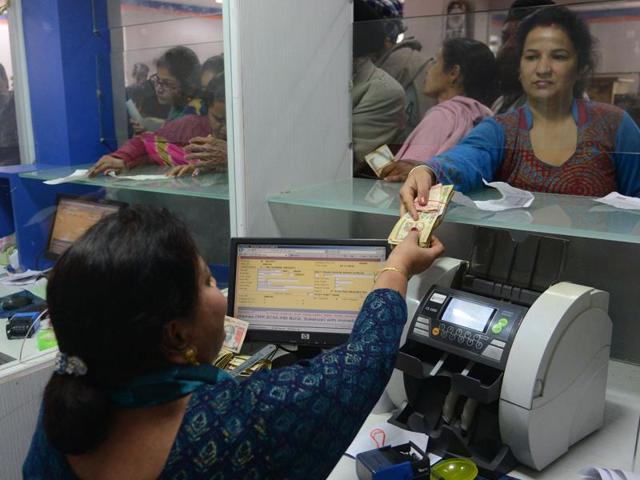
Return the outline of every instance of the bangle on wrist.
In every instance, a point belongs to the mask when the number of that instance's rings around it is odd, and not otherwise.
[[[386,271],[393,271],[398,273],[405,277],[405,278],[408,282],[409,277],[407,273],[402,269],[398,267],[392,266],[386,266],[377,271],[374,276],[374,283],[378,280],[379,276]]]
[[[431,179],[434,184],[437,183],[437,179],[434,170],[427,165],[423,164],[421,164],[412,168],[409,172],[407,176],[410,176],[413,171],[420,168],[425,168],[430,175]]]

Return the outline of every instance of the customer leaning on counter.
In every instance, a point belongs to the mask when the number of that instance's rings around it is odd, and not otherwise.
[[[547,7],[522,20],[518,28],[517,41],[520,63],[520,78],[528,104],[511,112],[486,119],[471,131],[457,146],[427,161],[424,166],[411,172],[401,190],[402,204],[415,216],[414,198],[424,198],[433,182],[453,183],[459,191],[471,191],[482,187],[484,179],[488,181],[499,180],[525,190],[577,195],[602,196],[615,191],[632,196],[640,196],[640,130],[626,112],[612,105],[583,100],[583,95],[587,80],[594,68],[594,42],[587,25],[574,13],[564,7]]]

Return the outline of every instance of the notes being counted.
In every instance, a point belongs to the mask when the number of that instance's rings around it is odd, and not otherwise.
[[[394,156],[389,148],[386,144],[379,147],[375,150],[369,154],[365,155],[365,160],[378,177],[380,177],[383,170],[386,166],[393,162]]]
[[[241,349],[248,329],[249,323],[245,321],[228,316],[225,316],[224,328],[225,332],[225,338],[223,342],[223,348],[234,353],[239,353]]]
[[[395,225],[388,238],[389,244],[396,245],[402,242],[414,226],[420,233],[419,242],[420,246],[425,247],[429,245],[430,237],[433,231],[438,227],[442,220],[448,204],[453,194],[453,185],[447,185],[437,184],[430,189],[428,200],[425,205],[420,205],[416,199],[415,205],[419,216],[418,220],[414,220],[408,212],[402,216]]]

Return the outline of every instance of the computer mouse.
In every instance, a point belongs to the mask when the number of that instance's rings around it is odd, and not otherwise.
[[[31,297],[23,295],[13,295],[4,300],[1,305],[0,305],[4,311],[13,310],[24,307],[33,303],[33,301]]]

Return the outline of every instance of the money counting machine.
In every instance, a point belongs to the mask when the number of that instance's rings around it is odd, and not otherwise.
[[[410,319],[396,365],[403,379],[398,388],[406,397],[405,406],[389,420],[398,426],[430,435],[428,450],[437,454],[471,457],[483,472],[507,473],[520,462],[539,471],[566,452],[570,446],[602,425],[612,322],[608,315],[608,292],[567,282],[556,283],[561,271],[567,247],[567,240],[530,236],[518,244],[507,231],[478,229],[471,259],[467,262],[457,262],[434,284],[425,287],[424,279],[414,278],[422,286],[411,285],[408,297]],[[411,291],[422,290],[418,298],[411,298]],[[394,387],[392,378],[388,391]]]

